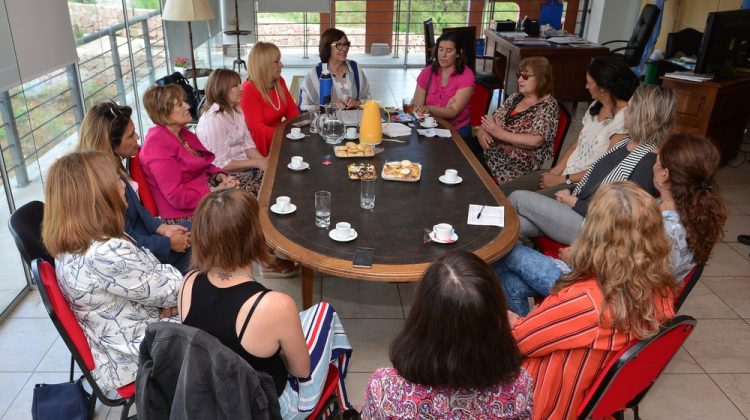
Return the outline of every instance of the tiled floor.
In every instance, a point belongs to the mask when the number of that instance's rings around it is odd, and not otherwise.
[[[723,243],[718,244],[701,280],[683,306],[682,313],[691,315],[698,319],[697,329],[656,384],[641,406],[641,417],[645,419],[705,419],[750,419],[750,266],[749,247],[736,243],[736,234],[750,232],[750,163],[744,162],[737,167],[726,166],[720,170],[719,183],[731,211]],[[314,281],[315,300],[322,298],[332,303],[341,316],[354,350],[347,383],[352,403],[361,404],[365,383],[375,368],[389,366],[388,349],[391,340],[402,325],[413,299],[414,285],[365,282],[321,276]],[[0,326],[0,414],[3,419],[29,419],[33,385],[42,382],[56,383],[67,380],[69,355],[46,315],[37,293],[31,293]],[[387,105],[395,105],[413,92],[417,70],[368,69],[367,74],[374,88],[373,95]],[[301,305],[299,279],[264,281],[268,287],[291,294]],[[118,418],[119,411],[99,406],[97,419]],[[580,124],[574,124],[567,139],[575,138],[580,129]],[[287,79],[301,71],[292,69],[284,72]]]

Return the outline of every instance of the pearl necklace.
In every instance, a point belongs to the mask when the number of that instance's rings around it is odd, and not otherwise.
[[[276,111],[279,111],[281,107],[281,104],[280,97],[277,90],[276,91],[275,87],[272,87],[272,89],[275,93],[277,98],[278,105],[274,105],[273,100],[272,102],[271,98],[269,94],[269,102]]]

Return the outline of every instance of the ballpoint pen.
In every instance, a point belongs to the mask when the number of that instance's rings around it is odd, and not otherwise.
[[[484,208],[485,208],[485,205],[482,205],[476,217],[477,221],[480,218]]]

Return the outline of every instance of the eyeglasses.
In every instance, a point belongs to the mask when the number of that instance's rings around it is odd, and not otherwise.
[[[329,44],[334,47],[338,50],[343,50],[344,48],[349,49],[351,46],[351,42],[337,42]]]
[[[534,77],[535,75],[527,73],[520,73],[518,74],[519,78],[520,78],[524,80],[528,80],[530,77]]]
[[[120,118],[124,118],[121,111],[119,107],[115,102],[110,99],[109,102],[108,110],[112,118],[110,122],[109,131],[110,138],[111,140],[120,136],[116,135],[112,132],[113,126],[115,121]]]

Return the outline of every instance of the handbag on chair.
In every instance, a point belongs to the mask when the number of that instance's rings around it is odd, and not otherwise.
[[[92,401],[92,395],[85,390],[82,385],[83,376],[77,380],[58,384],[36,384],[33,392],[32,415],[32,420],[62,419],[77,420],[88,420]]]

